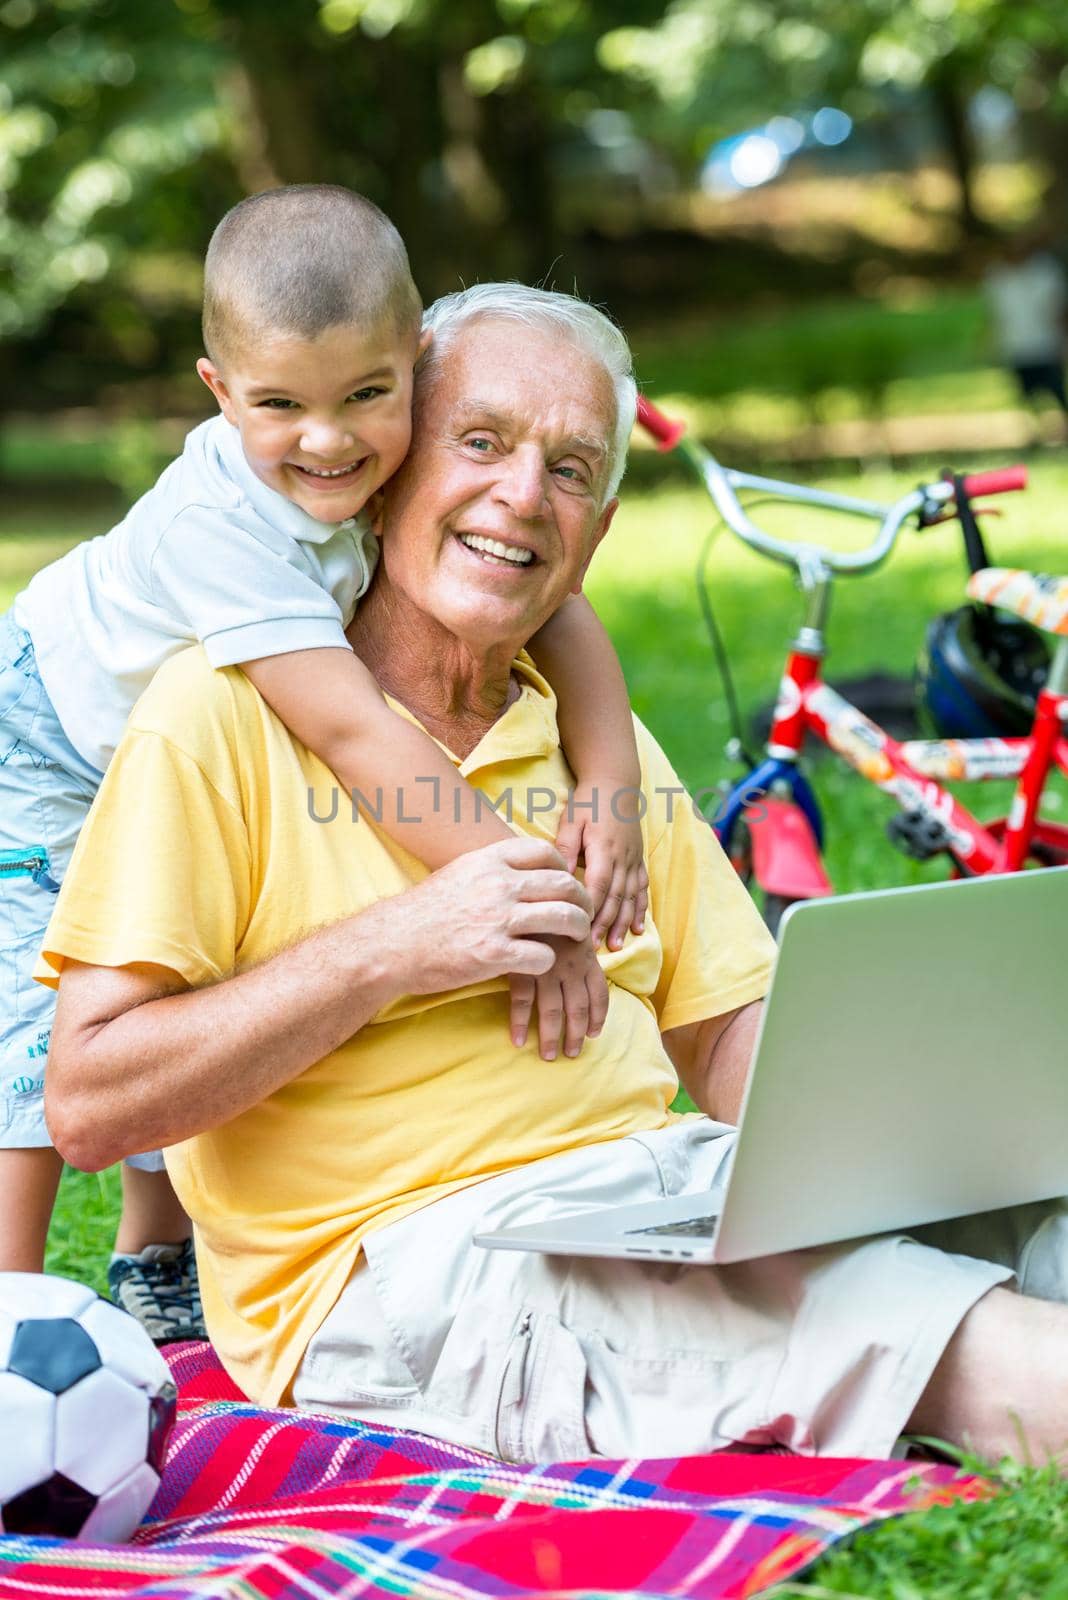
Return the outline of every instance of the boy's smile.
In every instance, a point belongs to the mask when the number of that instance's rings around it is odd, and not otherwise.
[[[214,393],[224,415],[239,431],[246,460],[259,478],[320,522],[338,523],[356,515],[402,462],[410,443],[412,371],[418,350],[416,338],[384,329],[369,333],[354,325],[340,323],[311,340],[282,335],[262,338],[221,367],[204,357],[197,370]]]

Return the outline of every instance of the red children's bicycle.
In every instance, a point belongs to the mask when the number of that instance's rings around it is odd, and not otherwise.
[[[1045,781],[1055,766],[1068,776],[1068,578],[988,566],[971,505],[972,498],[1024,488],[1027,474],[1018,466],[923,485],[889,506],[727,469],[683,429],[642,398],[637,419],[664,451],[678,449],[699,476],[725,522],[752,550],[795,569],[805,600],[800,632],[790,645],[763,759],[748,769],[726,796],[713,826],[739,871],[763,893],[765,918],[774,929],[786,904],[834,892],[822,861],[823,824],[816,797],[799,763],[805,733],[810,733],[896,801],[899,810],[887,826],[891,839],[908,855],[922,860],[944,853],[957,876],[1016,871],[1030,864],[1068,864],[1068,827],[1040,816]],[[974,569],[966,593],[977,606],[1016,614],[1056,639],[1045,682],[1037,694],[1031,726],[1023,736],[898,741],[821,679],[824,633],[834,577],[869,573],[886,559],[906,524],[930,525],[949,516],[962,518]],[[808,543],[785,543],[754,524],[738,495],[751,490],[767,498],[869,518],[880,526],[867,548],[845,553]],[[1017,778],[1008,817],[983,824],[943,786],[947,781]]]

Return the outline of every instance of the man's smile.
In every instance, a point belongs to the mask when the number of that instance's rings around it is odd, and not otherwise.
[[[515,544],[511,544],[480,534],[462,532],[456,535],[458,541],[485,563],[494,565],[524,567],[532,565],[537,558],[531,549]]]

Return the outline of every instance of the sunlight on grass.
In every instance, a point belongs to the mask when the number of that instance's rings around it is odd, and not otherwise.
[[[993,361],[982,298],[977,287],[936,288],[920,284],[908,297],[829,299],[806,306],[776,306],[739,317],[703,317],[665,336],[660,328],[634,337],[636,368],[644,390],[707,439],[733,439],[749,456],[790,458],[803,431],[884,420],[896,423],[896,434],[917,419],[939,417],[952,433],[982,434],[994,413],[1010,426],[1019,403],[1013,380]]]

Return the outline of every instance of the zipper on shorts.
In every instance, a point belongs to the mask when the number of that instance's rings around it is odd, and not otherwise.
[[[526,1380],[526,1372],[532,1340],[533,1312],[526,1312],[512,1337],[509,1354],[501,1381],[496,1412],[496,1452],[505,1460],[514,1459],[509,1448],[514,1441],[504,1436],[509,1431],[505,1425],[511,1411],[523,1402]]]
[[[36,885],[50,893],[58,893],[60,885],[50,874],[48,853],[45,847],[32,846],[21,849],[0,851],[0,880],[28,875]]]

